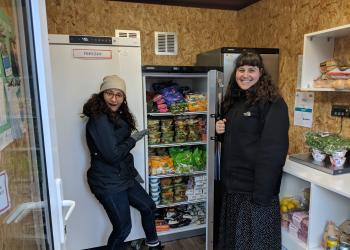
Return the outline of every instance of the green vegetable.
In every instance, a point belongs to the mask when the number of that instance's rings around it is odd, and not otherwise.
[[[192,156],[193,158],[193,162],[195,169],[195,170],[199,171],[204,170],[206,162],[206,155],[205,150],[199,147],[196,147],[193,152]]]

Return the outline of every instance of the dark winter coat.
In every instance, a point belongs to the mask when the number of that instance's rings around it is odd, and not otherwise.
[[[246,100],[244,96],[237,99],[237,101],[226,114],[225,134],[223,135],[221,165],[221,178],[226,192],[231,193],[252,193],[254,203],[262,205],[267,205],[271,204],[272,197],[279,193],[282,175],[282,169],[284,165],[288,150],[288,134],[289,124],[288,109],[285,101],[281,98],[272,103],[252,105],[246,104]]]
[[[91,166],[87,173],[88,182],[92,192],[96,194],[114,193],[125,190],[133,185],[135,181],[134,179],[137,174],[137,170],[135,169],[133,157],[130,151],[135,145],[136,141],[130,137],[130,130],[126,121],[120,119],[120,125],[118,127],[110,120],[106,114],[102,114],[95,118],[89,118],[86,127],[86,138],[88,147],[90,151],[91,161]]]

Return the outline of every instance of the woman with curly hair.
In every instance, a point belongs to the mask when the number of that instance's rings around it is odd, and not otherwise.
[[[288,150],[288,137],[289,121],[287,105],[279,93],[277,88],[273,83],[264,66],[261,56],[253,52],[244,52],[237,58],[235,68],[232,74],[223,102],[223,118],[216,122],[216,131],[220,138],[222,147],[221,162],[221,180],[223,192],[221,207],[218,249],[223,250],[281,250],[281,231],[278,194],[280,189],[282,171]]]
[[[86,138],[91,158],[91,166],[87,173],[88,183],[92,192],[103,206],[111,222],[113,229],[108,239],[107,249],[114,250],[121,250],[126,248],[124,241],[130,233],[132,225],[129,206],[131,205],[140,211],[142,224],[146,237],[146,243],[150,249],[161,249],[160,243],[156,232],[154,212],[156,208],[156,205],[140,184],[135,180],[143,181],[134,166],[134,162],[133,157],[130,151],[135,145],[137,141],[141,140],[146,134],[148,130],[136,131],[135,120],[128,107],[126,97],[126,88],[124,80],[115,75],[104,77],[100,88],[100,92],[93,95],[83,106],[83,114],[89,118],[86,127]]]

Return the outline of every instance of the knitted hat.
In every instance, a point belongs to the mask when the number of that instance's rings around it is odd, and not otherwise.
[[[100,93],[106,90],[115,88],[121,90],[126,94],[126,88],[125,81],[121,78],[116,75],[108,75],[110,76],[105,76],[103,79],[103,81],[100,86]]]

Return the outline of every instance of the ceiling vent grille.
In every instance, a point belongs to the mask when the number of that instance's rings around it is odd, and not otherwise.
[[[158,55],[177,55],[178,47],[177,36],[175,32],[155,32],[155,54]]]

